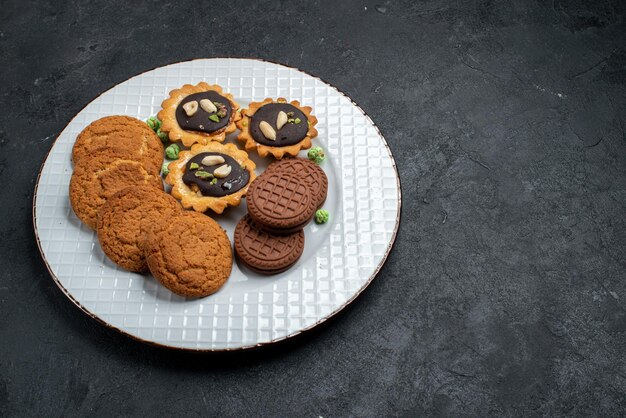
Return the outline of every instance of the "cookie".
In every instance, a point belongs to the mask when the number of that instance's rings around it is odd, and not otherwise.
[[[315,127],[317,123],[317,118],[311,114],[312,108],[308,106],[301,106],[298,101],[287,102],[285,98],[272,99],[267,98],[261,102],[251,102],[248,108],[241,112],[242,118],[235,123],[241,132],[236,139],[243,141],[246,151],[255,151],[262,157],[272,154],[277,160],[287,156],[297,156],[300,149],[309,149],[312,145],[312,139],[316,137],[318,133]]]
[[[267,232],[261,228],[251,219],[249,215],[245,215],[239,222],[236,227],[234,234],[234,245],[236,253],[240,260],[252,270],[262,274],[276,274],[285,271],[295,264],[302,254],[304,249],[304,232],[301,230],[295,233],[288,235],[278,235]]]
[[[160,176],[152,174],[140,163],[136,161],[123,159],[112,159],[108,156],[101,154],[83,161],[75,166],[74,172],[70,180],[69,195],[71,205],[78,218],[92,229],[96,229],[98,208],[104,204],[108,198],[117,192],[129,186],[148,185],[163,190],[163,183]]]
[[[250,217],[263,228],[271,232],[281,234],[287,234],[295,232],[304,227],[313,217],[317,208],[317,199],[311,192],[307,182],[302,176],[277,170],[273,170],[257,178],[249,187],[247,197],[247,204]]]
[[[201,82],[196,85],[187,84],[171,91],[168,98],[162,102],[162,110],[158,112],[158,117],[162,122],[161,131],[166,132],[171,142],[182,142],[187,148],[196,143],[205,145],[213,141],[223,142],[227,134],[236,131],[235,122],[240,119],[239,106],[231,94],[225,93],[220,85],[210,85],[205,82]]]
[[[101,248],[112,261],[129,271],[142,272],[148,270],[144,254],[145,239],[151,225],[168,220],[179,213],[182,209],[178,202],[170,195],[158,188],[146,186],[131,186],[121,190],[110,197],[98,210],[97,233]]]
[[[186,208],[192,208],[198,212],[204,212],[210,209],[214,212],[220,214],[229,206],[238,206],[245,195],[249,185],[256,177],[254,162],[248,158],[248,154],[233,144],[224,145],[218,142],[211,142],[206,145],[194,144],[190,150],[180,152],[179,158],[169,164],[169,173],[166,178],[166,182],[172,186],[171,193]],[[216,176],[215,171],[226,170],[221,176]]]
[[[324,171],[316,164],[309,160],[301,158],[288,158],[274,162],[270,165],[263,174],[276,170],[294,174],[305,179],[309,186],[311,191],[317,202],[316,206],[319,208],[325,202],[328,188],[328,180]]]
[[[124,116],[109,116],[94,121],[79,134],[75,142],[72,152],[72,161],[78,165],[82,160],[101,154],[105,154],[112,158],[118,158],[137,161],[143,164],[150,173],[159,174],[162,165],[164,148],[162,142],[152,129],[145,123],[135,118]]]
[[[167,219],[162,219],[148,234],[145,246],[146,259],[150,272],[160,283],[173,292],[182,296],[195,297],[204,297],[216,292],[226,281],[231,273],[232,265],[232,251],[230,242],[225,232],[216,221],[203,214],[191,211],[183,211],[177,216]]]

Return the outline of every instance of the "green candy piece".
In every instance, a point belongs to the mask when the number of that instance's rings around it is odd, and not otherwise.
[[[169,138],[167,133],[160,130],[162,129],[158,128],[156,131],[157,136],[160,138],[163,143],[167,142]]]
[[[196,163],[191,163],[190,166],[190,170],[194,170],[199,168],[199,165]]]
[[[214,176],[210,173],[205,171],[199,170],[194,173],[195,176],[200,178],[205,179],[213,178]]]
[[[322,148],[320,147],[314,147],[309,150],[307,154],[307,157],[312,161],[319,165],[323,162],[325,158],[325,154]]]
[[[328,210],[320,209],[316,211],[315,216],[315,222],[318,224],[323,224],[329,221],[329,214]]]
[[[168,159],[177,159],[179,155],[180,149],[180,147],[176,144],[172,144],[166,148],[165,153]]]
[[[170,163],[168,160],[168,162],[164,162],[162,165],[161,171],[161,175],[166,176],[169,174],[169,169],[168,167]]]
[[[161,125],[161,121],[156,117],[154,116],[152,116],[146,120],[147,125],[154,131],[156,132],[160,129]]]
[[[217,123],[220,121],[219,117],[215,114],[209,116],[209,119]]]
[[[218,180],[217,178],[213,178],[210,183],[211,185],[215,185],[216,184]]]
[[[299,118],[295,118],[294,122],[295,124],[299,124],[301,123],[301,119]]]

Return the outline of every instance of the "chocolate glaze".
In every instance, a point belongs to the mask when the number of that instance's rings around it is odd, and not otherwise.
[[[183,176],[183,182],[189,186],[196,184],[204,196],[221,197],[237,192],[248,184],[250,177],[248,170],[241,167],[238,162],[228,155],[215,152],[204,152],[196,155],[189,160],[185,167],[185,172]],[[216,184],[211,184],[212,178],[204,179],[196,176],[194,173],[200,170],[213,174],[213,171],[224,164],[231,165],[231,173],[225,178],[218,178]],[[201,162],[205,157],[210,155],[218,155],[224,158],[226,162],[210,166],[204,166]],[[198,164],[200,168],[193,170],[189,169],[192,163]]]
[[[259,108],[252,117],[250,124],[250,132],[253,139],[261,144],[271,146],[284,146],[296,144],[302,140],[306,136],[308,129],[308,120],[305,114],[296,107],[287,103],[269,103]],[[292,123],[287,123],[279,130],[276,129],[276,122],[277,116],[280,111],[284,111],[285,113],[292,112],[294,113],[293,119],[298,118],[302,121],[298,124]],[[260,121],[265,121],[269,123],[276,132],[276,141],[266,139],[259,127]]]
[[[207,91],[189,95],[182,100],[176,109],[176,118],[179,125],[183,130],[197,131],[211,133],[223,128],[229,124],[232,112],[231,104],[227,98],[214,91]],[[210,114],[204,111],[199,105],[201,99],[208,99],[214,102],[219,102],[225,105],[227,112],[225,117],[221,118],[219,122],[214,122],[208,118],[215,113]],[[198,110],[193,116],[188,117],[182,106],[191,101],[198,101]]]

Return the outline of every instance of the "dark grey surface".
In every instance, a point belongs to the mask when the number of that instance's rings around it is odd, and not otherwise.
[[[0,117],[0,172],[3,182],[0,252],[3,262],[0,284],[0,416],[211,415],[240,416],[539,415],[626,415],[626,133],[626,34],[624,2],[533,1],[509,2],[473,1],[373,2],[265,2],[248,6],[243,2],[202,2],[197,0],[132,6],[130,1],[102,4],[3,1],[0,10],[0,39],[2,110]],[[299,67],[339,87],[361,105],[382,130],[396,158],[403,186],[403,216],[396,245],[380,275],[346,312],[308,335],[267,349],[224,355],[195,355],[144,346],[98,324],[79,311],[54,285],[39,255],[32,230],[31,203],[38,169],[58,133],[91,98],[137,73],[180,60],[218,56],[259,57]]]

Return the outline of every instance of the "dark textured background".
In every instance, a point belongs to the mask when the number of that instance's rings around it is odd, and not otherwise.
[[[3,262],[0,285],[0,416],[171,415],[277,416],[500,415],[626,415],[626,30],[624,1],[538,1],[306,2],[145,2],[4,2],[0,8],[1,105],[0,120],[0,172],[3,181],[0,252]],[[109,330],[84,315],[55,287],[39,255],[32,230],[32,196],[38,169],[55,138],[74,115],[96,95],[140,72],[184,59],[219,56],[260,57],[304,69],[340,88],[360,104],[379,126],[396,157],[403,189],[402,221],[396,245],[380,275],[363,295],[341,315],[306,336],[262,350],[220,355],[193,355],[145,346]]]

